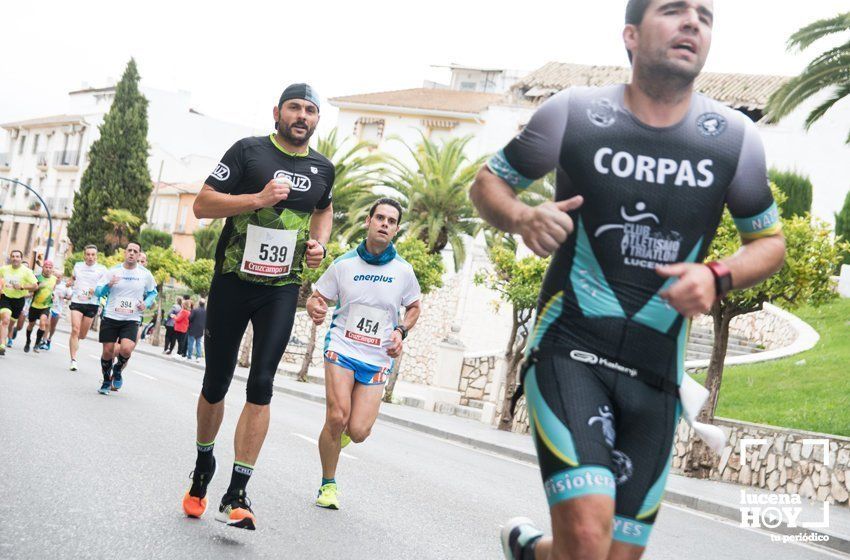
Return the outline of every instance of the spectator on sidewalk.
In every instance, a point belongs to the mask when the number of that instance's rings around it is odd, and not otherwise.
[[[189,317],[188,344],[187,359],[192,360],[199,361],[202,354],[202,341],[204,332],[206,325],[206,315],[205,300],[199,299],[197,308],[192,310]]]
[[[191,300],[185,299],[182,303],[182,307],[174,319],[174,331],[176,340],[178,347],[178,355],[185,358],[187,343],[187,333],[189,326],[189,320],[191,308]]]
[[[164,349],[164,353],[170,355],[172,352],[177,339],[176,338],[174,330],[174,321],[178,313],[181,311],[182,307],[183,299],[178,296],[175,303],[169,311],[165,323],[166,331]]]

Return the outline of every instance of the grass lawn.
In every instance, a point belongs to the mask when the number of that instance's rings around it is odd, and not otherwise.
[[[727,418],[846,436],[850,436],[850,299],[841,299],[819,308],[800,308],[793,312],[809,324],[820,334],[820,340],[813,349],[784,359],[725,368],[716,415]],[[702,383],[706,375],[700,374],[696,379]],[[805,364],[797,365],[801,360],[805,360]]]

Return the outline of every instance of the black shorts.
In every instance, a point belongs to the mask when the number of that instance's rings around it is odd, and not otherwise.
[[[241,342],[249,321],[253,327],[253,340],[251,364],[247,386],[247,402],[259,405],[267,405],[272,397],[274,377],[287,344],[293,327],[300,285],[296,283],[279,287],[257,284],[239,279],[235,273],[221,275],[214,275],[210,289],[204,343],[206,350],[205,359],[206,367],[204,376],[202,394],[209,403],[216,403],[222,400],[227,392],[237,363]]]
[[[72,302],[68,308],[72,311],[77,311],[83,314],[84,317],[89,318],[94,318],[97,314],[99,310],[99,305],[95,304],[86,304],[76,303]]]
[[[600,359],[585,352],[573,359],[569,354],[542,351],[526,372],[524,387],[530,424],[536,448],[545,490],[550,507],[560,502],[591,494],[610,496],[615,502],[614,539],[644,547],[658,510],[672,459],[672,444],[680,413],[679,401],[675,395],[653,387],[622,372],[603,366]]]
[[[138,334],[139,324],[136,320],[124,321],[119,321],[106,317],[102,317],[99,330],[99,343],[112,343],[126,339],[136,342]]]
[[[25,305],[26,298],[11,298],[5,295],[0,295],[0,310],[7,309],[11,310],[11,318],[16,319],[19,317]]]
[[[28,321],[33,322],[38,321],[43,315],[48,315],[50,311],[50,307],[42,308],[36,308],[31,305],[28,312]]]

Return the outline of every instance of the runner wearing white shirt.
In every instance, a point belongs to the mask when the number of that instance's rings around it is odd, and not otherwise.
[[[72,275],[74,282],[74,290],[70,305],[71,325],[71,333],[69,343],[71,362],[70,371],[77,371],[77,353],[79,346],[79,341],[86,338],[94,318],[98,312],[99,305],[95,290],[98,281],[107,268],[97,262],[98,250],[95,245],[87,245],[84,250],[84,262],[79,262],[74,265]]]
[[[124,263],[114,266],[104,273],[98,283],[95,293],[98,298],[106,296],[99,333],[99,342],[103,344],[101,362],[103,381],[99,392],[107,396],[111,390],[116,391],[120,389],[123,383],[122,372],[135,347],[142,312],[154,303],[157,296],[156,283],[150,272],[136,263],[142,248],[138,243],[132,242],[126,246]],[[116,342],[119,346],[116,362],[113,367]]]
[[[314,292],[307,302],[307,310],[315,324],[322,324],[328,311],[328,302],[337,302],[325,344],[326,421],[319,439],[319,447],[323,473],[316,504],[324,508],[339,509],[335,473],[341,448],[352,442],[359,443],[367,438],[377,417],[384,386],[393,365],[393,359],[401,355],[403,340],[419,318],[421,291],[411,265],[397,254],[392,242],[399,229],[402,208],[395,200],[383,198],[372,205],[366,222],[367,238],[356,249],[336,259],[316,283]],[[400,316],[401,307],[405,308],[404,320]]]
[[[57,275],[58,279],[55,289],[54,287],[52,305],[50,311],[50,319],[47,333],[41,349],[50,351],[52,338],[65,307],[65,302],[71,298],[73,294],[73,280],[71,277],[63,278]]]

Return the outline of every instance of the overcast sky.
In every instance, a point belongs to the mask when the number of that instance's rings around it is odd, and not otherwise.
[[[446,79],[445,73],[429,66],[453,63],[533,70],[548,61],[621,65],[627,64],[621,38],[624,0],[564,1],[523,0],[519,2],[463,0],[329,2],[324,0],[294,1],[189,2],[153,0],[133,3],[48,1],[3,3],[3,53],[0,78],[0,122],[67,112],[67,92],[87,85],[100,87],[119,78],[129,58],[135,56],[144,84],[155,88],[191,91],[193,107],[209,116],[264,128],[283,86],[294,81],[309,81],[325,97],[422,86],[423,79]],[[792,55],[785,52],[786,37],[806,23],[850,10],[848,0],[716,0],[714,38],[706,70],[724,72],[796,74],[814,54]],[[326,110],[323,125],[332,125],[336,114]]]

